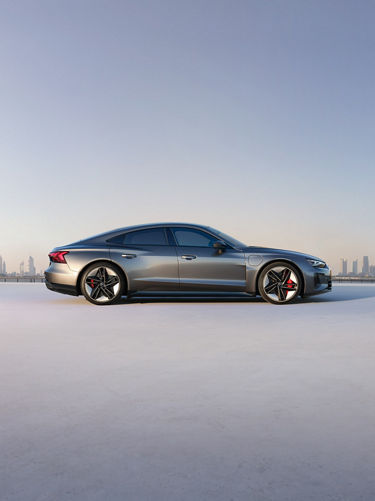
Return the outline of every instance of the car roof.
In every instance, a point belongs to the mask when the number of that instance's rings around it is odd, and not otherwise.
[[[93,242],[99,242],[118,235],[124,232],[145,229],[161,227],[171,227],[175,226],[186,227],[191,227],[203,229],[207,231],[211,231],[208,226],[191,223],[171,222],[159,222],[157,223],[152,223],[136,225],[118,228],[101,233],[97,234],[74,243]]]
[[[202,225],[194,223],[178,222],[160,222],[156,223],[148,223],[120,228],[117,231],[129,230],[146,228],[155,227],[176,226],[194,227],[203,228],[208,228],[208,226],[206,225]]]

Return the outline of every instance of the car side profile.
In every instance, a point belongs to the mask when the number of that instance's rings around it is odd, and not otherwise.
[[[325,262],[318,258],[305,254],[291,251],[247,245],[209,226],[181,223],[159,223],[117,229],[64,246],[57,247],[49,254],[50,264],[45,273],[46,286],[51,290],[76,296],[83,295],[90,302],[97,305],[107,305],[117,303],[122,296],[132,297],[164,292],[172,295],[191,294],[203,295],[215,292],[231,295],[241,293],[251,296],[259,295],[271,304],[290,304],[300,296],[304,297],[325,292],[331,290],[331,272]]]

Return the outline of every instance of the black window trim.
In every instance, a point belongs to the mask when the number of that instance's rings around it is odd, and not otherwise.
[[[170,246],[177,247],[178,245],[173,232],[171,228],[173,227],[165,227],[166,234],[167,236],[167,240]]]

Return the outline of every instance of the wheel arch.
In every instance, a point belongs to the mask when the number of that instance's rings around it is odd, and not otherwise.
[[[282,262],[288,264],[290,264],[295,268],[299,275],[299,277],[301,281],[301,291],[300,295],[303,296],[305,293],[305,279],[302,271],[300,267],[293,261],[289,259],[283,258],[274,258],[262,265],[262,266],[258,271],[256,275],[255,281],[256,291],[256,295],[260,295],[258,283],[260,275],[265,268],[271,264],[278,262]]]
[[[77,278],[76,288],[79,295],[82,295],[81,284],[81,279],[84,273],[87,269],[89,267],[94,264],[103,263],[107,263],[116,269],[121,275],[124,280],[125,288],[126,292],[128,289],[128,284],[129,284],[127,276],[125,272],[116,262],[112,261],[109,259],[103,258],[105,259],[96,259],[86,264],[80,271]]]

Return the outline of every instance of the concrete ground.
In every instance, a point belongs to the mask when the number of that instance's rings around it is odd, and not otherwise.
[[[337,285],[332,293],[288,306],[271,306],[256,299],[247,301],[175,302],[161,301],[125,303],[110,307],[95,307],[78,298],[71,298],[48,291],[43,284],[0,284],[0,501],[127,501],[160,500],[339,501],[375,500],[375,285]]]

